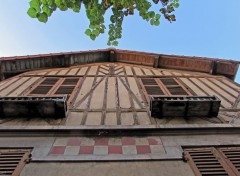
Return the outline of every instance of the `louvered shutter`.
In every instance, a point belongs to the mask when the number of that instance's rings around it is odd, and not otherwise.
[[[160,78],[160,80],[166,88],[170,93],[172,95],[188,95],[188,94],[178,82],[173,78]]]
[[[61,78],[45,78],[39,85],[32,90],[29,94],[42,95],[44,95],[48,94],[53,87],[59,80]]]
[[[63,94],[72,94],[72,93],[74,90],[77,84],[78,84],[79,78],[65,78],[61,85],[58,88],[55,92],[54,94],[58,94],[56,95]]]
[[[184,156],[185,160],[187,160],[196,176],[217,176],[215,175],[222,176],[226,176],[230,175],[232,176],[239,175],[238,173],[234,171],[230,165],[229,165],[224,157],[219,151],[218,149],[214,147],[213,147],[208,148],[188,149],[184,150]]]
[[[16,176],[20,175],[20,173],[24,166],[26,162],[29,162],[30,158],[30,150],[21,150],[23,149],[16,150],[12,150],[2,149],[4,150],[0,150],[0,175],[9,175]]]
[[[141,80],[145,90],[146,91],[148,95],[152,96],[157,95],[165,95],[161,88],[159,86],[154,78],[142,78]]]

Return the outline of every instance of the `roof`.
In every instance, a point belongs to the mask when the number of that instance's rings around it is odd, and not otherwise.
[[[2,79],[5,77],[9,77],[9,75],[13,75],[24,72],[33,70],[47,68],[66,67],[75,65],[82,64],[97,62],[117,62],[137,64],[148,66],[152,66],[156,68],[178,69],[179,70],[193,71],[207,73],[214,75],[222,75],[227,77],[233,80],[234,79],[238,69],[239,61],[219,59],[215,58],[211,58],[190,56],[186,56],[170,55],[153,53],[136,51],[125,50],[121,50],[113,48],[109,48],[107,49],[93,50],[74,52],[69,52],[55,53],[34,55],[20,56],[4,57],[0,57],[0,61],[1,67],[0,71]]]

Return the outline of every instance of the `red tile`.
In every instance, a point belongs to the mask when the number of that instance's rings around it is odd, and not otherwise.
[[[135,145],[135,139],[131,137],[123,137],[122,140],[122,145]]]
[[[144,154],[151,153],[151,151],[150,146],[146,145],[138,145],[136,146],[137,152],[137,154]]]
[[[54,146],[53,148],[52,146],[50,153],[48,154],[53,155],[60,155],[64,154],[65,148],[65,146]]]
[[[81,142],[79,138],[71,138],[70,140],[69,138],[67,145],[70,146],[80,146]]]
[[[148,139],[149,145],[158,145],[159,143],[156,139],[152,138],[150,138]]]
[[[94,146],[80,146],[80,149],[79,154],[93,154]]]
[[[108,154],[122,154],[122,146],[114,145],[110,146],[108,146]]]
[[[108,145],[108,138],[95,138],[95,145]]]

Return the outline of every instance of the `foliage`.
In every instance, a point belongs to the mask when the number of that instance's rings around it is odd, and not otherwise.
[[[143,20],[149,21],[151,25],[158,26],[160,25],[160,21],[161,15],[170,22],[175,21],[175,15],[171,13],[179,6],[178,0],[32,0],[29,2],[30,6],[27,12],[29,16],[33,18],[37,18],[41,22],[47,23],[48,19],[56,9],[60,9],[61,11],[65,11],[69,9],[73,10],[75,12],[79,12],[82,5],[86,6],[85,7],[87,17],[90,23],[88,29],[86,29],[85,34],[89,36],[93,41],[101,34],[105,32],[106,28],[105,23],[105,18],[104,16],[107,10],[111,10],[112,14],[110,17],[109,31],[108,32],[109,37],[108,41],[108,45],[118,45],[118,41],[116,41],[122,37],[122,23],[125,17],[129,15],[133,15],[137,11]],[[151,6],[160,6],[159,12],[157,11],[151,10]]]

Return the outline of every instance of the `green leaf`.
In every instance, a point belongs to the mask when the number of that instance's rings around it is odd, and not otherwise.
[[[118,42],[117,41],[113,41],[112,43],[113,44],[111,45],[118,46]]]
[[[37,11],[33,8],[29,8],[27,12],[28,15],[33,18],[36,18],[37,14]]]
[[[155,16],[155,12],[151,11],[148,13],[148,15],[151,19],[152,18]]]
[[[43,13],[39,13],[37,16],[38,20],[41,22],[42,22],[46,23],[48,19],[48,15],[44,12]]]
[[[151,19],[150,22],[151,25],[154,25],[154,19]]]
[[[161,15],[160,14],[156,14],[155,19],[156,17],[156,20],[160,19]]]
[[[97,36],[99,35],[99,31],[97,30],[93,30],[92,33],[93,34]]]
[[[154,24],[155,26],[159,26],[160,25],[160,21],[158,20],[156,20],[155,22],[154,20]]]
[[[181,5],[178,3],[176,3],[172,5],[176,8],[177,8]]]
[[[42,9],[44,13],[45,12],[48,16],[51,16],[52,11],[48,6],[44,5]]]
[[[41,11],[40,6],[40,2],[37,0],[33,0],[29,2],[31,8],[33,8],[38,12],[40,12]]]
[[[43,5],[47,5],[47,0],[41,0],[41,1]]]
[[[85,32],[86,35],[89,36],[92,34],[91,30],[89,29],[88,28]]]
[[[93,34],[91,34],[90,37],[93,41],[94,40],[96,39],[96,36]]]

